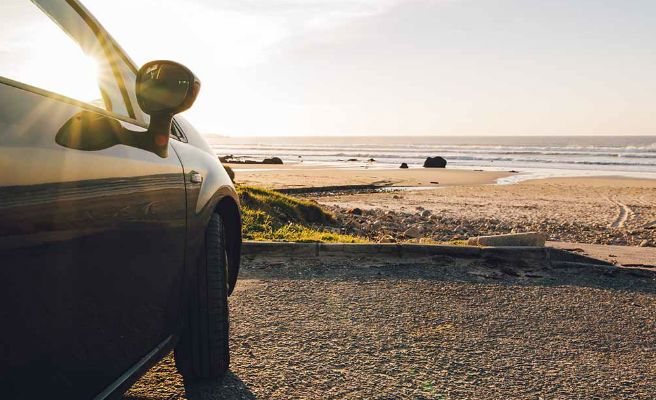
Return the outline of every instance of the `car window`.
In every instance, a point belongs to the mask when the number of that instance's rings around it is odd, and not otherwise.
[[[130,113],[130,104],[126,102],[127,96],[111,64],[111,60],[97,35],[79,13],[64,0],[37,0],[33,3],[25,0],[2,0],[0,19],[0,76],[86,102],[124,116],[134,118],[134,113]]]
[[[185,142],[186,144],[187,140],[182,130],[175,119],[173,119],[171,129],[171,137],[179,141]]]

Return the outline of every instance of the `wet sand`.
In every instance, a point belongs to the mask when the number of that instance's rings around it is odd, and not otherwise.
[[[415,168],[411,169],[389,168],[366,168],[357,166],[340,168],[314,165],[266,165],[226,164],[235,170],[237,182],[244,184],[261,186],[278,189],[285,188],[316,187],[348,185],[372,185],[404,187],[413,186],[433,187],[444,186],[494,184],[497,179],[504,178],[514,174],[509,172],[462,170],[458,169],[435,169]]]

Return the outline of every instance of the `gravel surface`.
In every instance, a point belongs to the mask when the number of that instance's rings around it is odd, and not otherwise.
[[[550,270],[544,265],[489,265],[476,260],[459,260],[444,258],[404,265],[367,260],[301,261],[272,261],[247,264],[237,291],[231,299],[232,344],[232,369],[223,386],[214,382],[185,388],[169,356],[132,387],[125,399],[270,399],[406,399],[614,398],[653,399],[656,392],[656,283],[653,272],[628,271],[612,274],[579,270]]]

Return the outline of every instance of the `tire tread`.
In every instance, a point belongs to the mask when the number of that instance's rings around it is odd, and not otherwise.
[[[219,214],[214,213],[210,219],[206,233],[204,247],[198,265],[195,293],[191,295],[189,306],[188,324],[175,351],[176,366],[185,379],[197,380],[222,378],[228,370],[230,360],[229,347],[229,317],[227,293],[226,258],[224,230],[223,222]]]

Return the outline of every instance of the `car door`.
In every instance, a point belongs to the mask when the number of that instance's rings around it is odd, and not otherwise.
[[[35,5],[25,0],[3,0],[0,27],[0,137],[0,353],[0,391],[3,398],[90,398],[116,380],[155,347],[170,340],[177,323],[180,282],[184,267],[186,211],[184,177],[180,162],[172,148],[166,158],[122,144],[104,148],[98,140],[111,129],[114,135],[139,135],[148,122],[134,100],[134,68],[92,17],[73,0],[38,0]],[[82,87],[85,62],[73,58],[81,55],[95,58],[98,80],[90,82],[94,87]],[[99,99],[75,99],[95,91]],[[50,54],[40,58],[38,51]],[[12,37],[11,27],[18,29]]]

